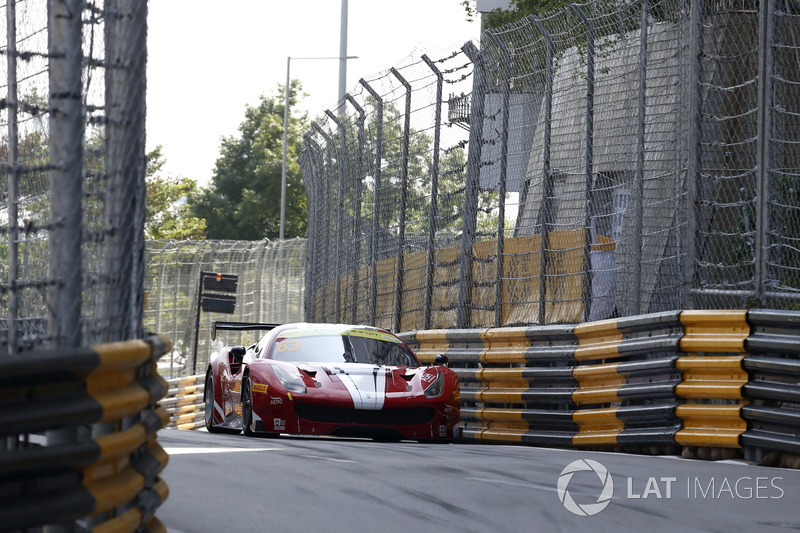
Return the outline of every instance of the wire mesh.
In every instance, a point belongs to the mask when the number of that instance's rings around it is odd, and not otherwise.
[[[146,63],[146,5],[119,0],[66,1],[62,2],[25,1],[7,2],[1,8],[4,24],[0,81],[4,95],[0,119],[2,131],[2,195],[0,199],[0,282],[2,286],[0,332],[4,352],[17,352],[42,347],[85,345],[141,337],[141,260],[144,190],[144,67]]]
[[[798,139],[798,12],[793,3],[742,0],[696,3],[680,0],[577,3],[484,32],[479,49],[469,44],[438,61],[408,59],[405,63],[359,83],[347,97],[351,103],[340,116],[329,112],[308,134],[301,166],[309,195],[310,220],[317,231],[309,234],[308,318],[336,322],[348,317],[395,329],[483,327],[576,322],[684,308],[794,307],[800,297],[800,220],[796,150]]]
[[[304,295],[306,264],[306,239],[297,239],[281,241],[171,241],[153,240],[146,243],[144,262],[146,266],[144,284],[147,294],[147,303],[143,315],[144,329],[169,336],[173,344],[173,352],[163,360],[170,364],[161,370],[171,376],[203,371],[212,353],[224,345],[250,345],[260,337],[259,332],[242,332],[220,331],[214,341],[211,334],[214,321],[264,322],[275,323],[300,322],[304,316]],[[197,359],[193,361],[198,300],[201,272],[213,272],[238,276],[234,314],[202,312],[197,327]]]

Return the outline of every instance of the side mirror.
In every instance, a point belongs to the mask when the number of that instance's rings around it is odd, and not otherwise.
[[[241,346],[233,346],[230,350],[230,355],[236,363],[242,363],[246,351],[245,347]]]
[[[443,354],[437,354],[434,359],[434,365],[442,366],[446,366],[448,364],[449,360],[447,356]]]

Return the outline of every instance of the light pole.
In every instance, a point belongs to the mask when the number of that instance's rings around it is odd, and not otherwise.
[[[283,241],[285,233],[285,217],[286,195],[287,169],[287,154],[288,128],[290,101],[290,76],[291,60],[340,60],[343,64],[348,59],[357,59],[359,56],[325,57],[293,57],[287,56],[287,62],[284,115],[283,134],[282,166],[281,187],[281,198],[279,239]],[[337,103],[337,107],[343,105],[344,96],[342,95]],[[344,81],[340,80],[339,87],[343,87]],[[340,76],[342,71],[340,67]]]

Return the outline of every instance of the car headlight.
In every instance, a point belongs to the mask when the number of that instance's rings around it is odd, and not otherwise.
[[[294,370],[294,374],[284,369],[277,365],[272,365],[271,367],[280,382],[287,391],[297,393],[305,393],[307,390],[300,374],[295,368]]]
[[[439,396],[443,393],[444,387],[444,382],[445,382],[443,373],[438,373],[437,377],[424,391],[424,395],[428,398],[434,398]]]

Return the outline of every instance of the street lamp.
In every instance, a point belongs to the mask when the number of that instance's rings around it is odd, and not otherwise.
[[[343,56],[339,57],[287,57],[287,68],[285,94],[284,121],[283,128],[283,141],[281,191],[280,226],[279,235],[280,240],[284,240],[286,192],[287,172],[287,146],[290,92],[290,67],[292,59],[299,60],[338,60],[343,63],[348,59],[357,59],[359,56]],[[337,104],[337,107],[342,106],[344,98],[340,93],[340,100]],[[340,91],[345,81],[340,80]]]

